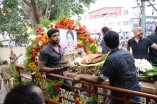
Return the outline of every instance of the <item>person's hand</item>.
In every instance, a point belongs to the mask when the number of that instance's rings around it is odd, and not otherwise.
[[[81,80],[81,76],[80,75],[76,75],[78,76],[73,77],[73,81],[75,82],[79,82]]]
[[[69,68],[67,67],[57,67],[53,69],[56,70],[60,70],[65,71]]]
[[[66,71],[69,67],[70,69],[70,64],[66,63],[65,64],[61,64],[61,66],[60,64],[61,70]]]
[[[61,65],[60,69],[63,71],[65,71],[69,69],[70,67],[71,66],[66,66],[62,67]]]

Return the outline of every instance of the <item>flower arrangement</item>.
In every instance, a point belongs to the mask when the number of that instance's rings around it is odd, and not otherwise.
[[[26,55],[27,59],[25,60],[24,65],[26,71],[35,72],[36,72],[36,76],[39,83],[36,83],[40,86],[43,86],[43,84],[41,77],[43,75],[37,70],[38,68],[38,55],[41,50],[48,44],[49,44],[49,42],[46,34],[48,29],[53,28],[65,29],[69,29],[76,30],[76,31],[78,35],[78,46],[84,49],[84,51],[88,54],[93,53],[97,53],[97,48],[95,42],[95,41],[92,37],[91,39],[90,33],[87,32],[85,26],[77,25],[75,24],[73,20],[64,18],[62,18],[62,19],[56,22],[57,23],[52,23],[52,22],[46,19],[42,19],[41,22],[41,24],[37,25],[37,27],[33,30],[32,30],[31,34],[35,34],[36,36],[36,38],[30,42],[26,49]],[[63,81],[56,81],[52,82],[46,82],[44,85],[46,88],[47,92],[51,92],[53,99],[56,100],[56,103],[59,99],[59,91],[60,87],[63,83]],[[79,28],[76,28],[77,27]]]
[[[37,35],[36,36],[36,39],[30,41],[32,42],[28,43],[31,44],[27,47],[26,52],[26,54],[27,58],[24,65],[26,70],[30,71],[32,72],[37,71],[38,61],[38,55],[42,48],[48,44],[49,43],[46,34],[48,29],[53,28],[65,29],[69,29],[76,30],[76,31],[78,35],[78,43],[77,41],[78,47],[82,47],[87,54],[95,53],[99,52],[97,50],[96,43],[95,45],[96,41],[92,38],[91,37],[90,33],[87,31],[85,26],[81,26],[80,24],[76,25],[73,20],[65,18],[62,18],[60,21],[56,22],[56,24],[46,19],[41,20],[41,24],[38,25],[34,31],[33,29],[33,34]],[[40,75],[39,73],[38,71],[38,75]]]
[[[45,85],[47,92],[47,96],[46,94],[47,98],[48,99],[53,98],[57,103],[59,100],[60,92],[59,94],[61,86],[64,84],[64,80],[62,79],[58,79],[60,80],[56,80],[52,82],[53,81],[47,81],[46,80]]]
[[[139,73],[139,80],[148,82],[152,82],[152,83],[156,81],[157,79],[157,66],[153,65],[148,61],[144,59],[135,59],[135,65],[137,68],[141,73]]]
[[[153,69],[153,68],[149,61],[148,61],[144,59],[135,59],[135,65],[139,70],[140,71],[145,72]]]
[[[82,24],[78,24],[76,25],[73,20],[64,18],[62,19],[60,20],[62,21],[57,22],[55,27],[58,28],[63,29],[67,29],[76,30],[78,39],[77,45],[78,43],[78,47],[83,48],[86,53],[89,54],[94,53],[98,53],[96,45],[96,43],[95,39],[91,38],[91,37],[90,33],[86,30],[86,27],[81,25]]]

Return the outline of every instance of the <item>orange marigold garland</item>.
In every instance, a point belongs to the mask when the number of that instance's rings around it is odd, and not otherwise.
[[[97,53],[96,43],[95,39],[91,38],[91,37],[90,33],[86,30],[86,27],[81,25],[81,24],[76,25],[74,21],[75,20],[68,19],[70,18],[66,19],[68,18],[64,18],[62,19],[58,22],[56,24],[52,23],[51,23],[47,26],[47,30],[50,29],[48,28],[53,28],[66,29],[76,30],[77,34],[78,42],[77,40],[78,47],[79,47],[83,48],[86,53],[89,54],[93,53]],[[36,36],[37,36],[35,40],[32,40],[32,44],[29,46],[27,48],[26,56],[29,58],[26,60],[25,69],[29,69],[31,71],[35,71],[37,68],[37,60],[38,54],[44,46],[46,46],[49,42],[47,41],[47,37],[46,33],[48,32],[44,29],[45,27],[41,28],[43,27],[37,27],[35,30]]]
[[[78,40],[78,47],[83,48],[86,53],[89,54],[93,53],[97,53],[96,42],[92,37],[91,39],[91,36],[89,32],[87,31],[85,26],[81,26],[81,24],[77,24],[79,25],[77,27],[74,23],[74,20],[63,18],[62,20],[57,23],[56,24],[56,28],[65,29],[67,29],[76,30],[78,35],[77,34]],[[78,27],[78,29],[75,28]]]
[[[32,72],[36,72],[36,76],[39,78],[43,75],[37,70],[38,64],[38,55],[41,50],[48,44],[49,44],[49,42],[46,34],[48,29],[52,28],[67,29],[76,30],[77,34],[78,42],[77,40],[78,47],[82,47],[87,54],[93,53],[97,53],[95,41],[93,38],[92,39],[90,34],[86,29],[86,27],[79,24],[77,26],[74,21],[74,20],[63,18],[63,19],[56,23],[57,24],[52,23],[48,24],[47,27],[42,27],[42,25],[34,30],[34,32],[36,35],[36,39],[35,39],[31,41],[32,43],[26,48],[26,52],[27,60],[26,60],[24,65],[26,70]],[[53,87],[50,87],[54,89],[53,91],[52,94],[54,98],[52,99],[58,99],[59,92],[60,86],[64,83],[62,82],[64,81],[60,81],[61,83],[58,84],[58,82],[52,85]],[[78,97],[76,100],[75,98],[75,103],[79,104],[80,103],[80,99]],[[49,92],[51,92],[52,91],[51,88]],[[46,28],[46,30],[44,29]],[[52,84],[52,82],[50,83]]]

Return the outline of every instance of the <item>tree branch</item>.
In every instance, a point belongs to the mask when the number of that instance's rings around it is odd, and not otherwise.
[[[30,1],[24,0],[22,1],[30,7],[31,5]]]
[[[48,12],[49,8],[49,1],[51,0],[49,0],[47,6],[46,7],[45,16],[43,17],[47,17]]]
[[[48,3],[46,8],[45,15],[44,17],[48,18],[49,16],[48,12],[50,11],[52,2],[50,1],[52,0],[48,0]]]
[[[47,18],[50,19],[51,12],[52,8],[52,1],[50,0],[50,6],[49,4],[50,7],[49,12]]]
[[[35,0],[31,0],[31,6],[35,20],[36,24],[39,24],[40,20],[40,18],[39,11],[35,2]]]
[[[20,0],[16,0],[21,7],[25,14],[29,17],[29,13],[27,12],[31,9],[30,8],[23,0],[22,3],[18,1]]]

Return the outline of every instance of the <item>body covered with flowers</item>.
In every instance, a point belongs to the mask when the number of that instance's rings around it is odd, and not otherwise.
[[[76,25],[73,20],[64,18],[59,21],[56,22],[56,24],[44,19],[40,22],[42,23],[38,25],[37,26],[35,30],[33,30],[33,34],[36,35],[36,38],[30,42],[26,50],[26,54],[27,58],[25,61],[25,65],[24,63],[25,69],[26,71],[35,72],[36,72],[36,77],[38,78],[38,82],[42,82],[41,80],[42,75],[38,70],[38,57],[39,53],[45,46],[49,44],[49,42],[47,36],[47,31],[52,28],[65,29],[76,30],[78,39],[78,47],[82,47],[87,54],[93,53],[97,53],[97,51],[95,41],[86,30],[85,26],[81,26],[80,24]],[[56,92],[51,92],[52,93],[54,97],[52,98],[56,99],[54,98],[58,99],[58,97],[57,97],[59,93],[58,91],[59,87],[60,89],[61,83],[56,82],[52,85],[47,83],[47,88],[51,86],[54,90]],[[62,80],[61,82],[63,82]],[[39,84],[41,83],[37,83]],[[49,91],[50,93],[50,89]],[[52,91],[52,88],[51,90]]]
[[[95,42],[95,41],[92,37],[91,39],[90,33],[86,30],[85,26],[81,26],[80,24],[76,25],[73,20],[64,18],[63,19],[57,22],[56,24],[52,23],[48,24],[47,22],[47,26],[41,25],[35,29],[35,34],[37,37],[36,39],[32,40],[30,44],[27,48],[26,54],[27,58],[25,62],[25,69],[27,69],[32,72],[37,70],[38,60],[38,55],[41,50],[45,46],[49,43],[47,39],[47,35],[46,34],[48,29],[53,28],[65,29],[69,29],[74,30],[74,28],[77,32],[78,42],[78,47],[79,47],[83,48],[86,53],[89,54],[93,53],[97,53],[97,48]]]

